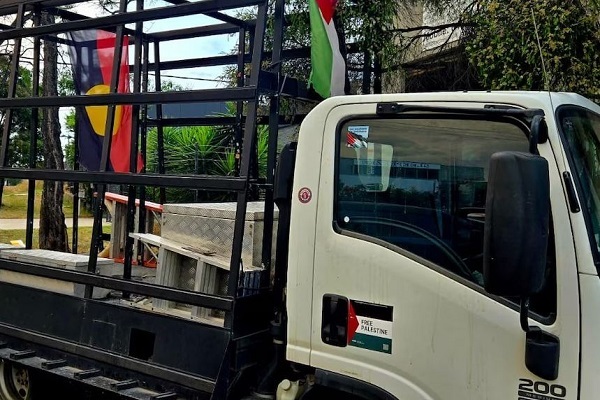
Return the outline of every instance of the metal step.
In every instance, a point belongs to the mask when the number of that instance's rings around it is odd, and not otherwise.
[[[143,387],[139,381],[131,379],[120,381],[103,376],[101,371],[95,368],[87,369],[80,369],[74,366],[68,365],[67,361],[63,359],[46,359],[37,355],[36,351],[27,349],[23,349],[19,350],[8,347],[3,341],[0,345],[0,360],[53,374],[64,378],[71,379],[89,386],[105,391],[109,391],[118,395],[124,399],[147,400],[174,400],[182,397],[172,391],[164,392],[157,392]]]

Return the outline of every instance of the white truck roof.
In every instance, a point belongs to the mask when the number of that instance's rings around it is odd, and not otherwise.
[[[320,103],[315,109],[330,109],[342,104],[361,104],[385,102],[397,102],[418,103],[422,102],[435,103],[455,103],[454,105],[459,107],[469,102],[472,107],[473,103],[490,104],[503,104],[535,108],[556,109],[561,105],[568,104],[577,105],[588,108],[600,114],[600,107],[588,99],[576,93],[535,91],[461,91],[459,92],[439,92],[382,94],[378,95],[353,95],[332,97]]]

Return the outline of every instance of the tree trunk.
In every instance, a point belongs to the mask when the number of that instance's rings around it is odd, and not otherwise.
[[[61,251],[69,251],[68,236],[63,209],[64,187],[63,182],[45,181],[43,187],[40,213],[39,248]],[[41,130],[44,146],[43,151],[45,168],[63,170],[64,168],[63,153],[60,138],[61,133],[58,107],[42,108],[42,117]],[[57,73],[58,52],[57,43],[53,41],[43,41],[43,71],[42,88],[44,96],[57,96],[58,71]],[[55,17],[43,12],[41,25],[54,24]]]

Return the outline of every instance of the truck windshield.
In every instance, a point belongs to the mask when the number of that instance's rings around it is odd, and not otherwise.
[[[506,120],[448,117],[441,114],[415,114],[394,118],[361,118],[344,121],[338,132],[337,147],[336,190],[334,209],[334,227],[339,233],[387,247],[449,276],[463,278],[477,285],[483,285],[483,244],[487,187],[490,157],[495,153],[503,151],[528,151],[529,143],[523,127]],[[550,316],[555,310],[554,256],[552,236],[549,247],[548,280],[542,292],[531,301],[532,309],[541,316]]]
[[[571,155],[572,170],[580,184],[579,199],[583,206],[588,212],[588,228],[593,238],[593,245],[596,251],[600,250],[600,116],[585,109],[573,107],[561,108],[558,114],[558,121]]]

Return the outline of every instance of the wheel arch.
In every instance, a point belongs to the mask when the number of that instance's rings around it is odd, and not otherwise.
[[[363,381],[350,377],[324,370],[317,369],[315,372],[315,385],[302,396],[300,400],[319,400],[322,398],[332,400],[336,398],[331,395],[336,393],[344,394],[346,399],[350,400],[399,400],[393,395],[379,387]],[[352,395],[351,399],[347,397]]]

